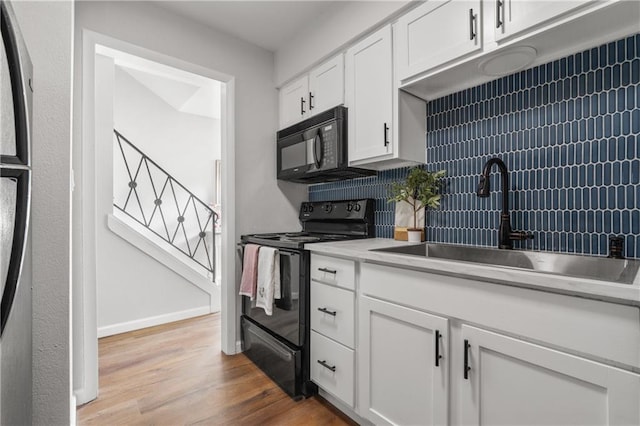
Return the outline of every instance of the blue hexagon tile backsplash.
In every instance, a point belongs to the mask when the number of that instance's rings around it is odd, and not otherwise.
[[[440,209],[428,211],[426,224],[428,241],[483,246],[496,246],[501,192],[497,168],[492,173],[492,192],[490,198],[479,198],[474,193],[484,162],[495,156],[502,158],[509,170],[511,223],[513,228],[532,232],[535,238],[526,242],[516,242],[514,246],[536,250],[603,255],[608,254],[608,236],[615,235],[625,236],[625,256],[640,259],[640,33],[428,102],[427,109],[426,168],[430,170],[447,169],[447,176]],[[394,204],[386,201],[390,182],[405,177],[408,167],[379,172],[378,176],[309,186],[309,200],[318,201],[367,197],[376,199],[376,236],[386,238],[393,237]]]

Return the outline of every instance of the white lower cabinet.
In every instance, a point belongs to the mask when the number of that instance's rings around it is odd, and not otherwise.
[[[358,350],[360,415],[377,424],[420,425],[443,425],[448,423],[448,370],[449,362],[448,345],[448,323],[447,319],[379,300],[361,296],[359,305],[361,334]]]
[[[357,366],[357,414],[375,424],[421,425],[640,425],[640,374],[633,372],[640,367],[640,310],[635,307],[542,292],[361,262],[357,268],[357,335],[355,351]]]
[[[460,350],[466,351],[467,378],[461,377],[459,389],[459,406],[461,423],[467,425],[640,425],[640,375],[534,344],[463,324]]]
[[[351,408],[355,407],[355,292],[355,261],[322,255],[311,254],[311,263],[310,321],[311,329],[310,350],[311,380],[322,389],[337,398]]]
[[[312,330],[311,335],[311,378],[318,386],[332,394],[350,406],[354,406],[354,372],[355,366],[354,351]]]

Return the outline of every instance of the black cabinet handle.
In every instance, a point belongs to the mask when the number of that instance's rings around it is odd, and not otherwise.
[[[496,0],[496,28],[500,28],[503,24],[502,20],[501,19],[501,15],[503,3],[501,0]]]
[[[386,121],[384,124],[384,145],[385,147],[389,145],[388,134],[389,126],[388,128]]]
[[[470,40],[474,40],[477,36],[476,31],[476,17],[473,12],[473,9],[469,9],[469,16],[470,36]]]
[[[440,362],[441,357],[442,359],[442,355],[440,355],[440,343],[441,335],[438,329],[435,332],[435,366],[439,368]]]
[[[331,365],[327,364],[325,360],[317,360],[317,363],[328,369],[333,372],[337,371],[336,370],[336,367]]]
[[[312,93],[313,92],[309,92],[309,110],[312,110],[314,108],[313,101],[314,97]]]
[[[326,308],[322,307],[323,308],[318,307],[317,310],[324,313],[335,317],[337,313],[337,311],[331,311]]]
[[[471,368],[469,365],[469,353],[470,345],[467,339],[465,339],[464,342],[464,379],[468,379],[468,374]]]
[[[301,97],[300,100],[301,115],[303,115],[305,112],[304,105],[306,101],[305,101],[304,97]]]
[[[332,274],[337,274],[337,272],[336,270],[332,270],[327,268],[318,268],[319,271]]]

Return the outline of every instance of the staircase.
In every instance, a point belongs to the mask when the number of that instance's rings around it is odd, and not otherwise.
[[[215,280],[215,228],[219,216],[204,202],[196,196],[115,129],[114,130],[114,148],[113,205],[122,215],[138,224],[137,228],[141,229],[168,244],[167,251],[181,253],[193,267],[209,277]]]

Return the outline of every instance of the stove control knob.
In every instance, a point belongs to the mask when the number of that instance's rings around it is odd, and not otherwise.
[[[313,205],[309,204],[308,207],[308,211],[309,213],[313,212]]]
[[[346,209],[349,213],[350,212],[354,209],[354,206],[350,201],[347,205]]]
[[[332,211],[333,207],[334,206],[330,203],[325,203],[323,207],[323,211],[328,214],[329,213]]]
[[[360,211],[361,207],[359,203],[356,203],[354,208],[356,212]]]
[[[309,209],[307,205],[308,204],[303,204],[302,209],[303,212],[305,213],[309,211]]]

